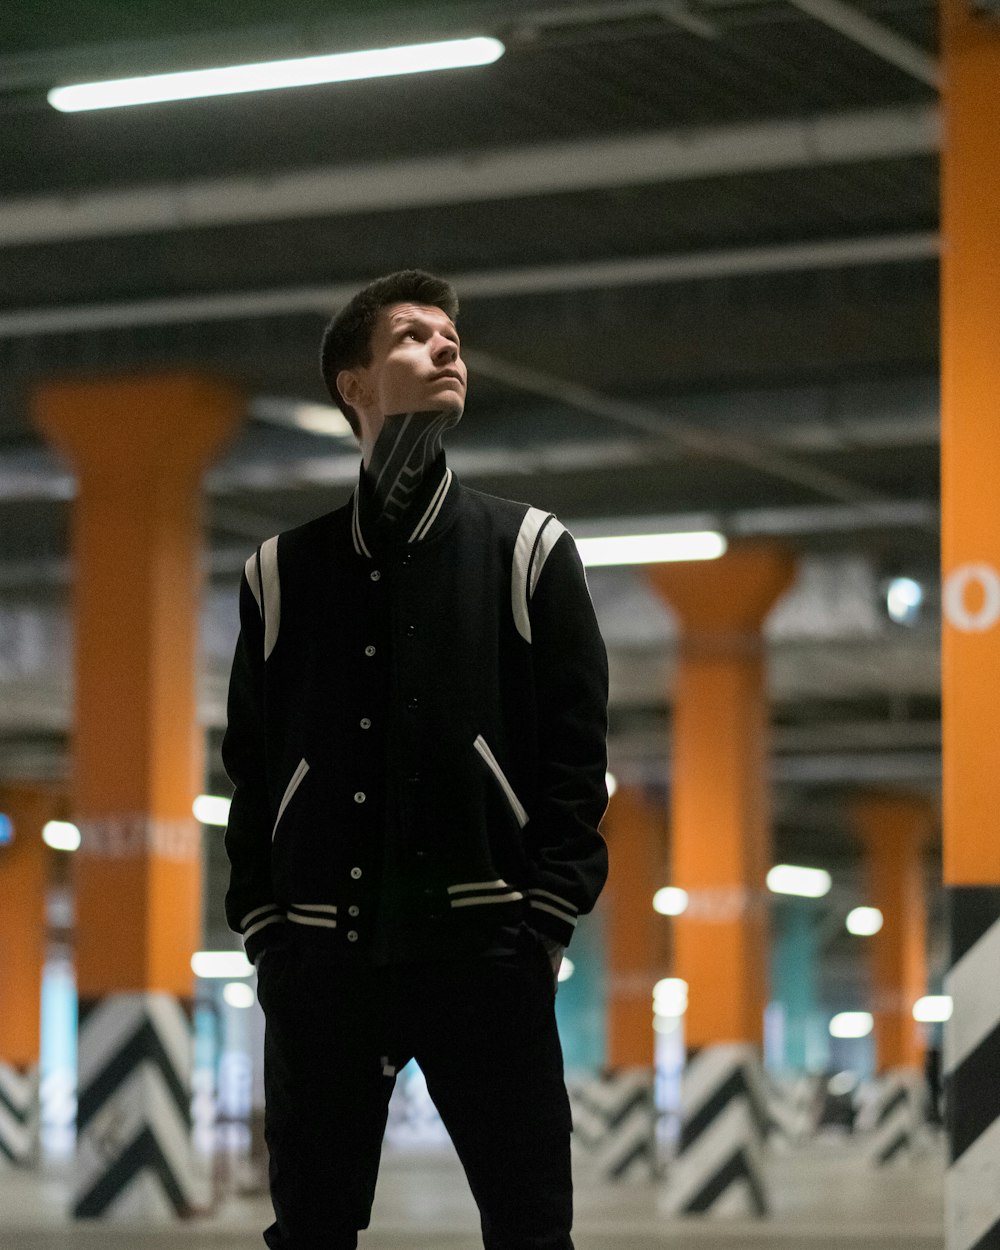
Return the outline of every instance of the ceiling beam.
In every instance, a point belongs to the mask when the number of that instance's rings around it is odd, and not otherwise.
[[[687,253],[620,260],[577,262],[448,275],[464,300],[673,283],[773,273],[830,269],[937,259],[940,249],[939,235],[929,230],[902,234]],[[327,318],[357,292],[358,282],[327,285],[175,296],[147,300],[16,310],[0,313],[0,340],[151,325],[231,320],[313,313]]]
[[[9,200],[0,207],[0,244],[5,247],[306,217],[325,217],[373,211],[403,210],[420,206],[489,201],[570,192],[930,154],[939,148],[939,115],[933,106],[919,105],[716,127],[687,128],[635,135],[490,150],[475,149],[447,155],[341,167],[326,167],[128,188],[101,189]]]
[[[940,69],[935,58],[920,46],[840,0],[788,0],[794,7],[831,28],[877,56],[931,87],[940,90],[941,82]]]

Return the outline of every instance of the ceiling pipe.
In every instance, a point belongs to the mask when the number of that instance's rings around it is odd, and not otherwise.
[[[913,42],[840,0],[788,0],[794,7],[824,24],[889,63],[929,86],[939,90],[941,86],[941,72],[935,58]]]

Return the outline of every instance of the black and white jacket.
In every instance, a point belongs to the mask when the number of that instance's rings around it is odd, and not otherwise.
[[[564,526],[544,511],[463,488],[440,455],[392,539],[381,538],[365,474],[346,506],[266,541],[246,563],[240,591],[241,632],[233,665],[223,760],[235,787],[226,839],[232,874],[225,904],[229,926],[242,934],[251,960],[289,925],[349,957],[381,962],[429,957],[490,944],[492,934],[523,921],[562,944],[569,942],[579,915],[591,909],[607,877],[606,849],[598,827],[606,806],[607,661],[578,552]]]

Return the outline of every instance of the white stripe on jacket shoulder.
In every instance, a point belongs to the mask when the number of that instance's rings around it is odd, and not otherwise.
[[[281,605],[280,579],[277,559],[278,535],[265,541],[257,551],[245,563],[244,573],[259,610],[264,627],[264,660],[269,657],[277,640],[280,625]]]
[[[545,563],[559,538],[566,532],[565,527],[551,514],[532,507],[525,513],[515,544],[512,568],[512,607],[515,624],[520,634],[527,642],[531,643],[531,625],[528,606]]]

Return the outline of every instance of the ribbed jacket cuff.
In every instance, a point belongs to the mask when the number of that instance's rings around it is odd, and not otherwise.
[[[569,901],[554,893],[540,888],[528,889],[529,915],[529,923],[540,933],[553,939],[564,947],[568,946],[574,933],[578,918],[578,909]]]
[[[275,904],[266,904],[251,910],[241,920],[239,926],[248,960],[255,965],[261,953],[271,942],[286,922],[285,912]]]

